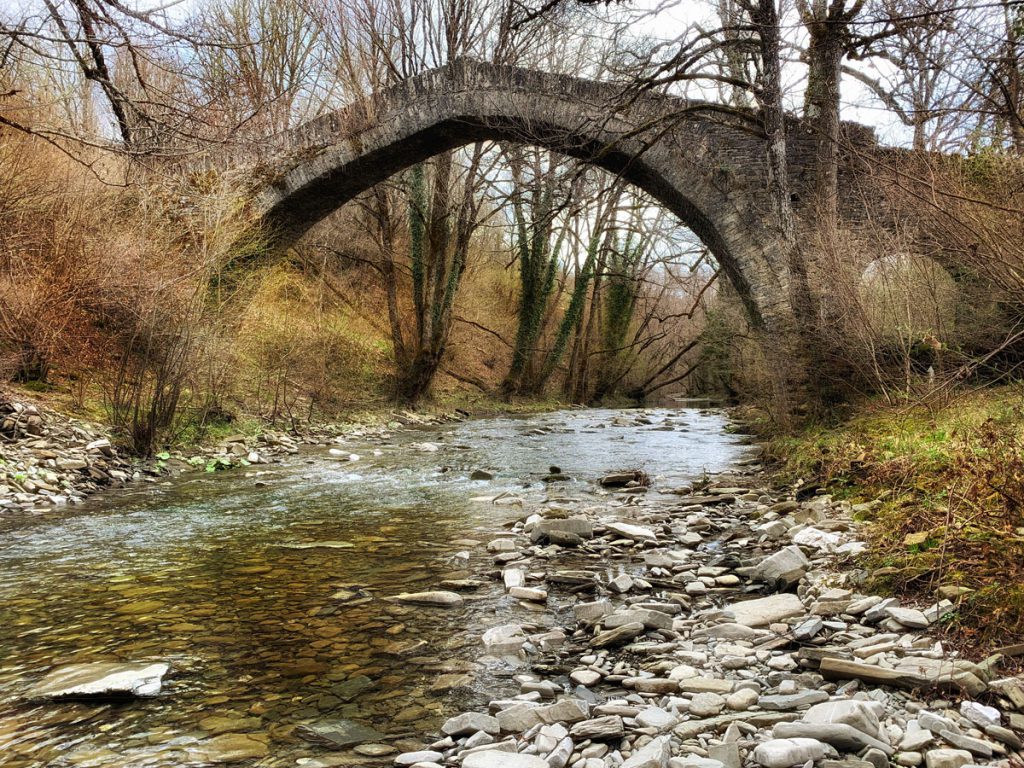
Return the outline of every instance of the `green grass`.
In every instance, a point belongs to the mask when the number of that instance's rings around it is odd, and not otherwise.
[[[872,573],[873,587],[931,602],[940,586],[960,586],[971,590],[942,625],[969,649],[980,649],[991,643],[1011,640],[1024,631],[1024,397],[1020,388],[1008,387],[964,393],[942,404],[926,403],[893,407],[867,401],[842,424],[810,427],[801,434],[773,439],[768,454],[776,459],[780,480],[822,483],[835,497],[856,502],[878,502],[858,513],[873,547],[862,564]]]

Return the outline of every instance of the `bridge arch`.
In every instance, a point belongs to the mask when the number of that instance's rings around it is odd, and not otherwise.
[[[656,95],[642,95],[624,101],[621,86],[507,66],[495,66],[464,60],[424,73],[335,112],[324,115],[276,139],[276,143],[235,164],[247,167],[258,211],[272,227],[278,248],[290,245],[318,222],[349,200],[392,175],[441,152],[481,140],[501,140],[543,146],[599,166],[643,189],[671,211],[709,247],[745,304],[752,323],[767,329],[791,327],[792,311],[787,255],[777,231],[765,223],[770,221],[763,138],[705,104]]]

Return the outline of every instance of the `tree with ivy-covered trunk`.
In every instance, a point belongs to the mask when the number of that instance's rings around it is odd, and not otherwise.
[[[549,157],[546,166],[541,151],[533,151],[532,178],[528,181],[522,150],[517,148],[507,151],[514,189],[510,202],[514,218],[515,236],[515,255],[518,262],[519,294],[517,305],[517,330],[510,367],[502,385],[503,392],[508,396],[534,391],[535,357],[550,299],[555,286],[560,255],[568,229],[562,226],[555,234],[557,178],[555,160]]]
[[[415,403],[428,393],[445,355],[452,325],[455,299],[465,270],[473,233],[477,229],[480,199],[476,192],[483,150],[483,143],[478,143],[470,150],[468,166],[460,188],[453,176],[453,152],[447,152],[437,156],[430,163],[417,165],[407,175],[404,193],[407,205],[408,251],[414,323],[411,334],[407,334],[401,323],[393,323],[391,327],[397,367],[396,395],[402,402]],[[389,301],[397,301],[397,291],[388,291]]]

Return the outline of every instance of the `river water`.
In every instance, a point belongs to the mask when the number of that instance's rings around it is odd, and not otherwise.
[[[0,766],[170,766],[207,764],[196,757],[205,740],[222,733],[250,733],[269,744],[268,755],[251,765],[287,765],[328,752],[295,733],[295,725],[348,719],[377,728],[385,741],[427,733],[452,714],[519,689],[509,678],[525,670],[482,656],[479,636],[489,626],[516,621],[548,626],[573,598],[553,595],[547,611],[530,610],[505,595],[485,542],[545,499],[566,498],[577,504],[620,504],[621,496],[608,496],[593,481],[610,470],[641,467],[654,478],[653,492],[684,486],[702,474],[730,470],[749,450],[718,411],[694,409],[572,410],[530,417],[477,420],[342,446],[361,457],[358,462],[341,462],[323,449],[309,450],[269,468],[187,476],[152,487],[117,491],[53,519],[4,521],[0,530]],[[26,702],[27,687],[55,665],[78,662],[164,660],[173,666],[159,698],[122,703]],[[485,582],[456,610],[405,606],[385,599],[400,592],[433,589],[450,578]],[[542,479],[555,464],[573,480],[547,485]],[[475,468],[495,473],[489,482],[469,479]],[[506,492],[500,504],[486,500]]]

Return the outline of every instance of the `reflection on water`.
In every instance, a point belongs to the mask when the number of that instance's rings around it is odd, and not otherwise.
[[[195,764],[192,749],[216,734],[249,733],[269,747],[258,765],[294,765],[297,758],[325,753],[294,730],[298,724],[349,719],[373,726],[389,737],[424,733],[458,710],[513,691],[504,663],[481,659],[479,636],[485,628],[513,620],[550,624],[552,615],[522,609],[491,580],[457,609],[416,608],[384,601],[391,594],[435,588],[443,579],[487,578],[495,568],[482,543],[522,511],[472,500],[510,490],[529,505],[551,494],[585,497],[598,491],[591,481],[608,470],[642,466],[660,487],[680,486],[703,472],[727,469],[746,449],[723,431],[726,421],[719,413],[690,410],[568,411],[527,418],[490,419],[398,435],[392,441],[344,445],[362,460],[341,463],[321,451],[310,451],[267,470],[196,476],[101,498],[54,519],[6,520],[0,533],[0,765],[162,766]],[[25,687],[54,665],[85,660],[169,660],[173,670],[159,699],[121,703],[25,703]],[[554,464],[574,480],[548,488],[540,481]],[[470,473],[479,468],[495,473],[494,481],[470,481]]]

